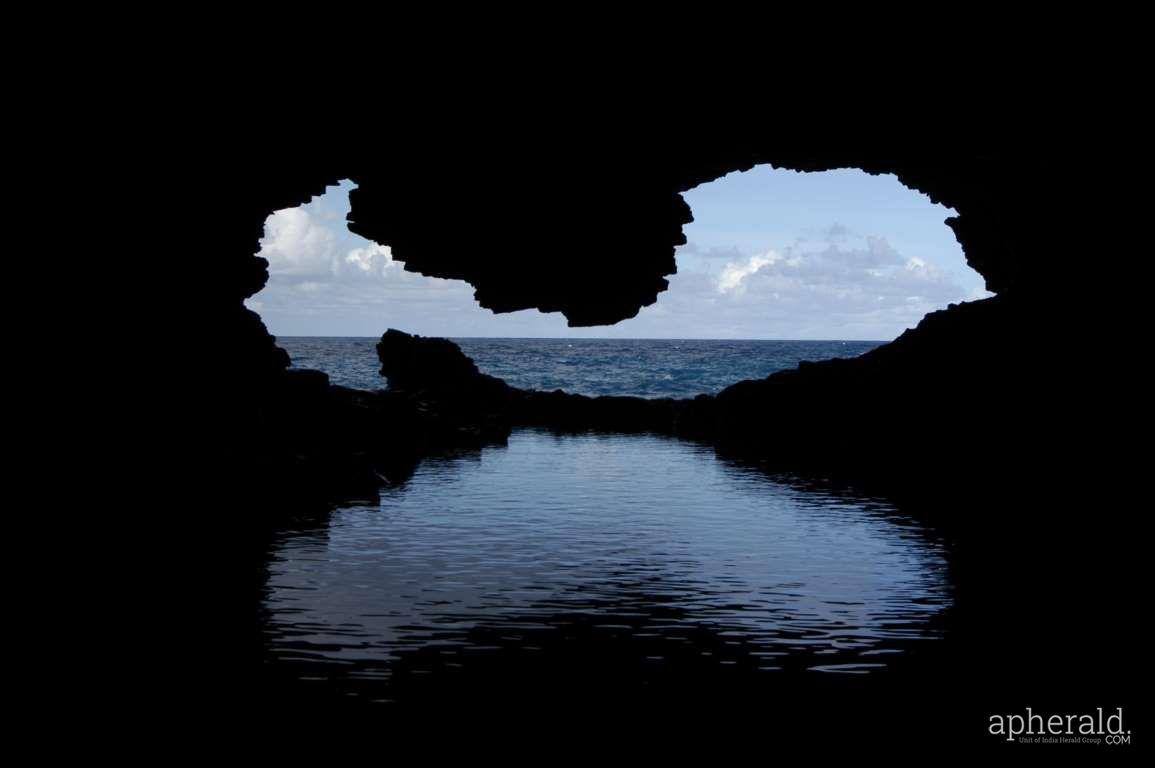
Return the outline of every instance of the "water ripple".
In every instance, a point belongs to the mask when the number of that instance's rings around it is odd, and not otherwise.
[[[336,511],[325,528],[281,531],[275,544],[266,591],[266,641],[270,662],[293,668],[298,679],[339,676],[387,682],[399,667],[408,674],[438,670],[488,654],[551,655],[592,648],[633,658],[642,669],[706,663],[772,671],[788,666],[829,674],[870,674],[885,668],[912,646],[940,637],[936,616],[951,602],[942,544],[879,500],[836,498],[775,481],[760,473],[728,465],[700,446],[651,436],[556,436],[527,430],[513,435],[507,448],[488,449],[479,456],[430,460],[403,486],[385,490],[377,506],[353,506]]]
[[[800,361],[859,356],[881,342],[865,341],[537,339],[455,339],[465,354],[472,358],[482,372],[502,378],[513,387],[551,391],[557,389],[584,395],[631,395],[645,397],[692,397],[701,393],[715,393],[743,379],[761,379],[775,372],[796,367]],[[380,376],[374,338],[279,337],[277,343],[290,354],[295,367],[324,370],[335,384],[366,390],[384,389],[386,382]]]

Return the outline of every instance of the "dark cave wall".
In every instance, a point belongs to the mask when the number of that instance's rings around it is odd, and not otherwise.
[[[949,220],[970,262],[1000,299],[989,311],[949,311],[849,373],[833,365],[800,373],[805,385],[758,382],[722,397],[719,424],[741,446],[767,445],[778,434],[806,432],[802,420],[787,429],[767,403],[790,395],[804,409],[825,407],[816,394],[838,391],[844,412],[869,408],[868,392],[883,409],[902,408],[891,391],[915,379],[914,359],[925,359],[939,337],[958,354],[940,359],[929,379],[940,401],[965,402],[964,418],[1002,418],[992,391],[1018,375],[1041,380],[1039,350],[1020,358],[1001,340],[1024,337],[1027,318],[1053,315],[1054,298],[1063,296],[1073,275],[1046,262],[1063,249],[1062,227],[1046,227],[1073,197],[1070,182],[1035,155],[926,148],[902,151],[889,146],[778,146],[773,140],[701,140],[690,137],[650,144],[622,140],[555,143],[546,138],[479,140],[454,145],[347,143],[322,154],[263,152],[222,159],[219,211],[205,227],[202,316],[207,358],[201,364],[213,373],[209,394],[221,434],[236,434],[229,447],[243,452],[248,431],[266,417],[266,393],[289,363],[257,316],[241,304],[265,285],[268,264],[256,256],[266,217],[274,210],[303,204],[343,177],[354,180],[350,229],[389,247],[408,269],[432,276],[467,280],[475,286],[478,302],[496,312],[532,308],[563,313],[572,325],[608,324],[631,316],[657,299],[675,269],[674,248],[685,241],[681,228],[692,216],[680,193],[699,184],[761,164],[802,172],[856,167],[870,173],[894,173],[902,183],[959,212]],[[957,347],[971,327],[978,342]],[[813,443],[810,453],[832,452],[834,448]],[[833,421],[820,431],[839,430]]]
[[[961,152],[803,151],[720,146],[717,151],[691,144],[672,157],[588,147],[550,153],[540,148],[488,147],[486,151],[433,154],[427,158],[391,157],[369,152],[318,163],[272,167],[268,162],[231,170],[236,189],[216,229],[218,312],[236,314],[238,301],[259,291],[267,278],[266,265],[255,255],[265,219],[274,210],[304,203],[343,177],[353,179],[351,230],[390,247],[408,270],[471,282],[481,305],[499,312],[532,308],[565,314],[571,325],[609,324],[635,315],[641,307],[654,303],[675,271],[674,248],[685,242],[681,227],[693,219],[680,193],[728,173],[767,163],[777,168],[804,171],[857,167],[871,173],[894,173],[902,183],[959,212],[946,222],[955,232],[972,267],[984,275],[989,289],[998,293],[1042,287],[1053,280],[1037,261],[1052,245],[1038,224],[1061,207],[1062,188],[1046,166],[1028,159]],[[251,328],[245,335],[255,344],[257,336]],[[233,317],[236,326],[253,321]]]
[[[563,312],[576,324],[625,318],[659,295],[687,214],[676,195],[700,183],[761,163],[801,170],[853,167],[888,173],[960,212],[952,225],[971,263],[999,295],[998,301],[937,314],[860,364],[822,363],[766,381],[743,383],[721,397],[709,427],[724,430],[719,449],[763,453],[786,463],[801,456],[823,477],[837,464],[912,488],[933,485],[958,519],[982,517],[959,568],[970,585],[958,605],[1003,606],[988,623],[992,645],[1022,635],[1030,648],[1054,648],[1052,665],[1022,657],[1048,674],[1077,667],[1067,652],[1084,653],[1096,678],[1111,661],[1129,666],[1132,658],[1111,644],[1136,634],[1103,625],[1134,604],[1125,567],[1143,561],[1124,546],[1139,539],[1130,522],[1139,509],[1110,475],[1143,477],[1141,470],[1115,460],[1127,449],[1104,430],[1120,422],[1143,434],[1111,370],[1126,358],[1069,333],[1085,303],[1105,304],[1100,287],[1114,277],[1074,267],[1089,201],[1103,192],[1060,170],[1056,155],[1020,145],[849,145],[844,137],[816,143],[715,131],[710,137],[670,131],[660,136],[593,138],[570,131],[550,139],[532,125],[514,139],[490,136],[472,123],[459,135],[401,136],[375,123],[368,138],[317,139],[315,120],[289,124],[279,142],[259,117],[261,139],[250,143],[206,138],[202,151],[192,147],[178,177],[180,203],[205,206],[187,237],[188,337],[194,352],[177,343],[179,360],[198,375],[190,401],[173,406],[195,412],[193,448],[206,466],[192,478],[194,505],[165,538],[191,555],[173,558],[164,546],[161,576],[180,571],[211,613],[241,598],[234,612],[248,616],[248,595],[230,557],[247,564],[251,554],[236,522],[286,511],[267,491],[306,475],[345,483],[363,454],[312,463],[304,446],[357,432],[403,442],[424,433],[383,406],[365,405],[372,418],[328,430],[355,394],[327,391],[342,406],[303,408],[275,390],[312,387],[309,380],[282,387],[287,359],[243,300],[265,285],[265,267],[255,255],[268,213],[305,202],[344,177],[357,181],[352,227],[379,235],[408,266],[430,275],[471,278],[490,308],[535,306]],[[184,657],[194,661],[223,646],[215,623],[198,629],[207,637]],[[144,617],[173,600],[170,582],[150,573],[157,595],[138,611]],[[261,449],[282,446],[294,463],[265,472]],[[1072,149],[1071,160],[1084,167],[1103,163],[1100,144]],[[239,677],[212,669],[207,700],[218,706],[221,690]],[[178,630],[156,637],[158,647],[198,631],[183,620]],[[1008,524],[1029,519],[1020,535],[1009,535]],[[1008,680],[1031,667],[1007,664]],[[1070,712],[1088,706],[1083,698],[1071,702]],[[167,155],[156,172],[170,174]],[[1066,334],[1065,346],[1048,338]]]

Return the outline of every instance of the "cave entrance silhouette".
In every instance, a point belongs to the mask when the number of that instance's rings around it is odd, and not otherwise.
[[[375,243],[351,232],[347,225],[354,182],[345,178],[303,206],[276,211],[267,218],[259,256],[268,261],[270,277],[264,289],[245,304],[259,313],[299,367],[318,367],[344,385],[370,390],[380,385],[371,344],[350,338],[377,339],[387,326],[431,336],[584,339],[758,339],[857,342],[848,350],[810,345],[755,365],[736,365],[731,375],[709,377],[700,391],[717,391],[722,386],[794,366],[799,360],[854,355],[871,348],[860,342],[885,343],[929,313],[955,302],[988,297],[981,277],[968,267],[953,233],[942,222],[955,212],[902,185],[894,176],[844,169],[803,174],[762,165],[695,186],[683,195],[695,219],[682,228],[687,242],[675,250],[676,268],[656,302],[614,325],[572,328],[561,315],[530,309],[498,315],[478,305],[469,283],[411,273],[386,244]],[[577,373],[569,358],[601,358],[603,366],[616,359],[614,354],[598,356],[586,341],[579,353],[564,345],[544,345],[533,354],[534,365],[558,370],[518,381],[535,387],[572,389],[585,394],[697,394],[689,383],[681,389],[641,386],[646,361],[631,360],[633,384],[590,390],[565,375]],[[472,348],[483,371],[509,375],[514,371],[492,344]],[[659,376],[676,377],[668,359],[652,359]],[[767,351],[750,348],[728,357],[731,365]],[[588,258],[602,259],[595,244]],[[342,353],[336,338],[348,338]]]

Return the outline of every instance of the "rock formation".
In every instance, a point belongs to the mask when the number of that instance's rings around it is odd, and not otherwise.
[[[1029,141],[956,142],[930,134],[919,144],[833,137],[782,138],[760,121],[709,131],[682,112],[641,129],[624,114],[601,113],[602,123],[561,129],[536,113],[515,120],[487,110],[437,126],[416,126],[420,112],[398,110],[388,121],[340,122],[341,137],[323,137],[317,124],[261,125],[251,143],[239,138],[238,120],[183,145],[184,170],[177,173],[168,212],[211,209],[179,233],[187,334],[176,346],[196,385],[179,407],[194,425],[186,440],[199,459],[196,501],[178,537],[198,542],[178,564],[213,611],[225,603],[251,623],[262,566],[236,522],[260,514],[281,515],[316,502],[401,481],[424,454],[500,440],[518,423],[564,429],[650,430],[708,441],[735,458],[818,478],[863,482],[918,501],[917,511],[937,517],[952,548],[959,635],[982,705],[967,713],[977,725],[994,708],[1058,700],[1044,694],[1060,690],[1073,707],[1132,705],[1120,694],[1138,664],[1136,615],[1139,554],[1132,522],[1142,508],[1121,491],[1121,479],[1140,477],[1144,418],[1128,394],[1146,379],[1120,376],[1121,361],[1141,356],[1103,332],[1126,307],[1113,288],[1133,282],[1129,267],[1141,258],[1110,245],[1134,220],[1103,216],[1125,194],[1100,171],[1129,167],[1104,141],[1046,142],[1044,131]],[[267,265],[255,256],[266,216],[305,202],[342,178],[355,181],[349,227],[384,246],[412,272],[471,282],[481,305],[499,312],[530,308],[563,313],[572,325],[607,324],[632,316],[664,291],[690,213],[681,194],[696,185],[763,163],[800,172],[849,167],[888,174],[957,212],[947,222],[996,298],[935,312],[897,340],[857,359],[817,362],[692,401],[656,401],[518,392],[479,373],[445,344],[388,333],[382,340],[383,369],[396,386],[381,396],[331,386],[322,375],[294,371],[256,315],[241,304],[264,286]],[[215,659],[200,683],[214,708],[239,677]],[[207,622],[206,637],[184,659],[221,646],[217,624]],[[412,361],[429,357],[441,360],[427,371]],[[155,599],[172,600],[167,582]]]

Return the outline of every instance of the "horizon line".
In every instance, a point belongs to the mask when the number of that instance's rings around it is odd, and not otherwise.
[[[565,336],[475,336],[411,334],[429,338],[438,338],[472,340],[550,340],[583,341],[587,340],[602,341],[779,341],[802,342],[859,342],[888,343],[893,340],[847,338],[843,339],[831,338],[760,338],[742,337],[720,338],[664,337],[595,337],[579,336],[575,337]],[[313,334],[270,334],[275,339],[283,338],[290,339],[371,339],[380,340],[379,336]]]

